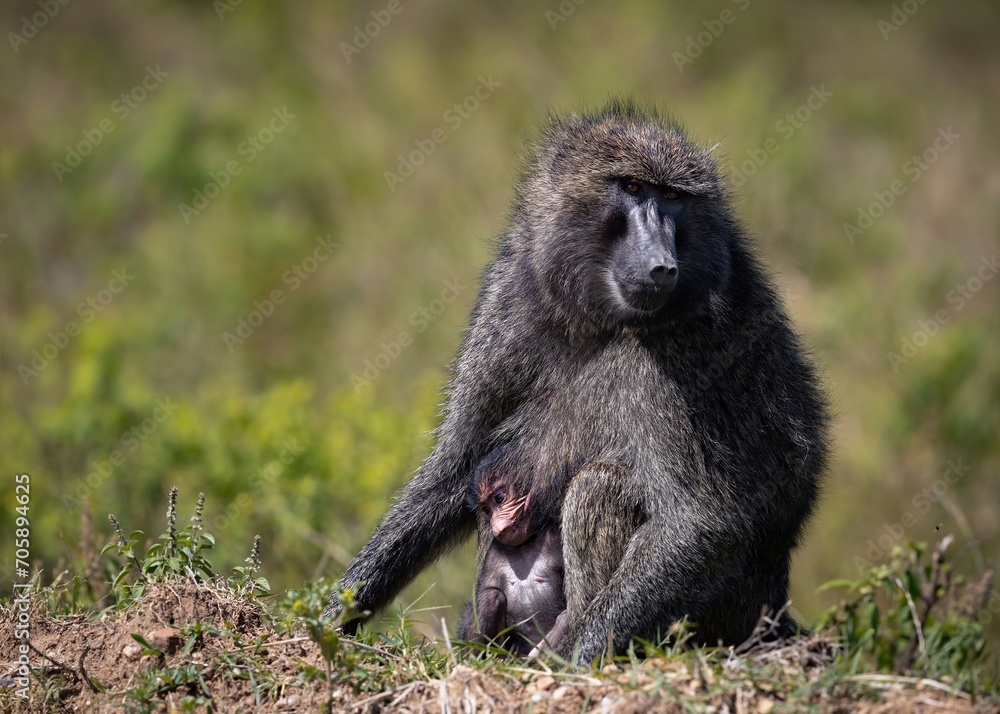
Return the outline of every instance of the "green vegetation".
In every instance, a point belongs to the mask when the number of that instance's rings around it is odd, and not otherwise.
[[[111,580],[117,603],[162,564],[173,574],[204,571],[193,558],[207,550],[203,532],[183,528],[144,564],[145,535],[123,537],[139,564],[116,582],[122,566],[94,556],[115,534],[103,515],[114,512],[125,527],[150,533],[162,519],[162,493],[177,483],[181,514],[204,492],[203,527],[219,536],[212,561],[242,564],[257,533],[263,571],[244,574],[244,594],[262,574],[276,593],[339,574],[431,445],[442,386],[511,195],[522,142],[549,108],[568,110],[620,92],[654,100],[726,154],[739,211],[759,241],[799,327],[824,369],[838,414],[834,460],[824,502],[794,565],[793,601],[807,622],[838,602],[822,582],[871,578],[872,598],[837,616],[855,649],[884,670],[908,649],[915,618],[898,600],[907,591],[922,618],[921,591],[896,565],[894,549],[956,533],[954,574],[978,583],[1000,551],[1000,318],[996,261],[1000,223],[1000,95],[999,8],[992,2],[926,3],[899,19],[892,3],[622,2],[405,3],[374,35],[365,29],[385,4],[106,2],[63,4],[30,39],[11,45],[0,84],[4,113],[0,165],[0,319],[0,514],[14,514],[16,473],[30,473],[30,552],[63,599],[100,600]],[[474,576],[469,547],[424,574],[404,595],[417,634],[440,636],[442,615],[451,631]],[[934,677],[979,657],[977,633],[936,618],[923,632],[926,647],[949,652],[946,664],[914,656],[910,667]],[[989,650],[1000,642],[1000,596],[992,588],[976,613]],[[37,3],[4,3],[0,26],[26,38]],[[0,552],[0,594],[14,581],[14,551]],[[899,620],[870,614],[888,597]],[[478,108],[454,107],[479,88]],[[896,572],[904,586],[870,572]]]
[[[181,711],[234,711],[251,703],[256,711],[368,709],[447,701],[454,709],[479,696],[487,710],[518,710],[548,703],[574,711],[595,705],[632,703],[645,708],[678,704],[695,711],[721,707],[855,709],[886,702],[903,711],[915,703],[986,710],[1000,706],[1000,681],[985,661],[983,630],[976,618],[991,578],[968,584],[952,576],[948,535],[935,549],[929,564],[922,563],[924,547],[916,544],[895,551],[890,565],[877,567],[858,582],[832,583],[853,595],[826,613],[817,632],[790,643],[766,644],[767,620],[747,643],[736,648],[692,647],[685,622],[675,627],[669,639],[588,668],[567,667],[560,660],[507,658],[498,649],[444,639],[432,642],[416,637],[409,619],[401,617],[382,634],[366,629],[358,639],[341,637],[336,627],[357,613],[352,593],[324,579],[278,597],[266,597],[266,582],[254,577],[261,567],[255,538],[252,556],[227,579],[218,574],[203,553],[216,539],[200,525],[201,499],[189,527],[177,529],[176,487],[168,495],[167,531],[145,550],[136,549],[137,531],[126,537],[116,522],[119,539],[106,548],[116,574],[109,606],[102,614],[69,583],[51,585],[33,594],[30,694],[47,711],[75,711],[82,705],[139,712],[159,712],[164,702]],[[332,620],[321,617],[331,594],[336,593],[342,612]],[[0,657],[14,661],[12,639],[0,644]],[[6,622],[15,610],[11,601],[0,601],[0,614]],[[0,691],[0,705],[15,701],[11,687]],[[57,650],[62,660],[44,653]]]
[[[931,564],[921,562],[926,545],[909,543],[907,548],[895,547],[889,564],[876,567],[856,582],[829,583],[828,587],[840,585],[855,597],[836,606],[821,619],[819,626],[822,631],[834,631],[842,649],[840,663],[848,672],[889,671],[945,680],[966,691],[976,692],[982,686],[987,656],[983,624],[979,620],[979,614],[985,610],[993,583],[992,570],[979,580],[969,583],[959,576],[953,578],[952,565],[945,556],[953,537],[947,536],[934,551]],[[985,674],[986,678],[996,686],[996,675]]]

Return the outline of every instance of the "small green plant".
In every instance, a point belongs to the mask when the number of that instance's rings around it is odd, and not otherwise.
[[[212,695],[202,673],[200,666],[195,663],[187,663],[180,666],[147,669],[138,675],[134,686],[125,691],[125,698],[136,702],[138,711],[156,711],[156,701],[166,694],[180,690],[188,693],[180,700],[180,710],[185,711],[203,711],[212,701]]]
[[[339,628],[342,624],[365,614],[357,609],[354,587],[341,588],[325,579],[309,584],[302,590],[288,592],[278,606],[278,611],[284,613],[284,624],[289,630],[299,626],[304,627],[310,640],[317,644],[326,665],[326,678],[331,687],[336,678],[348,675],[357,667],[357,656],[353,648],[343,648]],[[330,601],[331,595],[335,595],[340,611],[333,617],[325,617],[324,614]]]
[[[254,577],[261,567],[260,553],[262,540],[260,535],[255,535],[250,555],[246,560],[247,565],[232,568],[233,575],[229,577],[229,583],[232,588],[239,596],[252,599],[270,594],[270,587],[268,581],[262,577]]]
[[[983,611],[992,579],[992,571],[988,571],[979,579],[971,582],[954,574],[953,565],[945,555],[954,537],[948,535],[935,547],[929,564],[923,562],[927,544],[910,542],[906,548],[893,549],[889,562],[871,568],[861,580],[853,582],[843,580],[827,583],[823,588],[843,587],[852,597],[826,612],[818,627],[832,629],[839,638],[842,649],[841,662],[851,674],[873,670],[941,679],[972,693],[988,684],[985,664],[989,656],[984,633],[977,615]]]
[[[190,526],[179,530],[176,526],[176,506],[178,490],[175,485],[169,492],[167,514],[167,530],[147,550],[140,561],[137,552],[143,532],[138,530],[130,532],[127,536],[116,516],[110,514],[109,519],[119,539],[102,548],[101,555],[114,550],[122,564],[121,569],[114,575],[111,586],[119,606],[123,606],[141,597],[150,582],[166,580],[172,577],[188,578],[197,583],[206,583],[215,577],[213,566],[203,553],[216,545],[214,536],[204,530],[202,519],[205,495],[200,492]],[[259,544],[255,543],[258,554],[256,567],[259,568]],[[266,587],[266,581],[260,578],[261,583]]]

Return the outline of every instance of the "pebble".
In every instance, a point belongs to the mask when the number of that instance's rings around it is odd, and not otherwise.
[[[554,676],[544,675],[539,677],[529,686],[536,692],[544,691],[550,688],[555,682]]]
[[[281,699],[276,704],[277,708],[281,709],[284,708],[297,709],[301,704],[302,699],[300,695],[292,695]]]
[[[559,701],[565,698],[572,692],[572,687],[565,685],[561,685],[552,692],[552,701]]]
[[[164,627],[150,632],[145,635],[145,640],[155,648],[166,654],[170,654],[177,650],[180,644],[180,638],[178,634],[178,630],[174,628]]]

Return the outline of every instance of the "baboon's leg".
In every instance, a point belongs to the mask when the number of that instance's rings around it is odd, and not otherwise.
[[[611,579],[623,557],[630,540],[644,518],[637,499],[630,498],[630,487],[628,475],[622,468],[612,464],[598,462],[584,467],[572,480],[567,491],[562,513],[562,536],[565,564],[565,587],[569,623],[575,623],[596,595]]]

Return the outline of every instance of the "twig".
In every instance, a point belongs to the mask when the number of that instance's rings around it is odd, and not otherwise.
[[[922,624],[930,607],[925,612],[925,617],[921,619],[916,610],[916,606],[909,592],[900,578],[897,575],[894,580],[906,598],[913,620],[917,639],[911,642],[904,659],[905,663],[904,669],[908,668],[912,663],[913,655],[911,651],[915,642],[919,643],[920,652],[926,656],[926,649]]]
[[[391,708],[397,704],[410,694],[413,690],[417,688],[417,681],[407,686],[402,687],[395,690],[398,694],[389,705]]]
[[[443,679],[440,681],[439,692],[439,703],[441,711],[441,714],[450,714],[450,707],[448,701],[446,683]]]
[[[775,633],[779,626],[781,618],[784,614],[791,603],[789,600],[776,614],[774,618],[768,617],[767,608],[766,604],[762,609],[762,612],[754,629],[749,638],[735,648],[734,651],[737,654],[745,654],[752,650],[758,645],[766,644],[765,638]]]
[[[929,618],[931,610],[938,601],[937,592],[939,585],[943,585],[946,592],[950,586],[950,572],[942,568],[946,551],[954,540],[954,536],[950,534],[942,539],[936,547],[932,556],[932,569],[931,574],[921,590],[921,599],[925,606],[922,617],[918,616],[915,605],[908,591],[898,577],[894,579],[907,598],[913,617],[917,638],[910,641],[909,645],[900,660],[900,670],[908,670],[914,662],[918,645],[922,653],[926,654],[923,630]]]
[[[457,664],[454,649],[451,642],[446,621],[444,617],[441,617],[442,630],[450,661],[453,667]]]
[[[268,648],[311,641],[309,637],[303,636],[271,642],[265,642],[258,644],[247,645],[237,648],[238,652],[257,648]],[[358,642],[354,640],[344,640],[350,642],[351,646],[372,652],[394,660],[401,661],[403,657],[375,647]]]
[[[86,656],[92,648],[89,644],[84,646],[78,661],[78,667],[80,675],[90,690],[94,693],[100,693],[101,689],[95,683],[87,674],[84,665],[84,661]]]
[[[71,673],[76,677],[79,677],[78,672],[72,667],[54,658],[43,652],[36,647],[29,641],[27,641],[28,646],[34,651],[60,668]]]
[[[350,705],[352,708],[357,709],[376,702],[393,696],[398,693],[402,696],[404,696],[414,689],[418,683],[412,682],[393,689],[382,692],[356,702]]]
[[[917,697],[918,701],[926,706],[942,709],[947,709],[948,711],[955,712],[954,703],[940,701],[924,695]],[[966,711],[971,712],[976,711],[972,708],[965,708],[961,711]]]
[[[266,648],[280,646],[288,644],[293,644],[310,641],[309,637],[304,636],[269,642],[257,643],[245,645],[237,648],[237,651],[243,651],[258,648]]]
[[[845,681],[853,681],[883,683],[888,685],[897,684],[907,684],[919,686],[925,686],[943,691],[955,696],[966,699],[971,699],[970,695],[963,691],[955,689],[943,683],[936,680],[895,675],[870,673],[855,675],[845,678]]]
[[[393,654],[384,650],[358,642],[354,640],[348,640],[351,646],[355,647],[375,653],[397,661],[403,660],[402,656]]]

